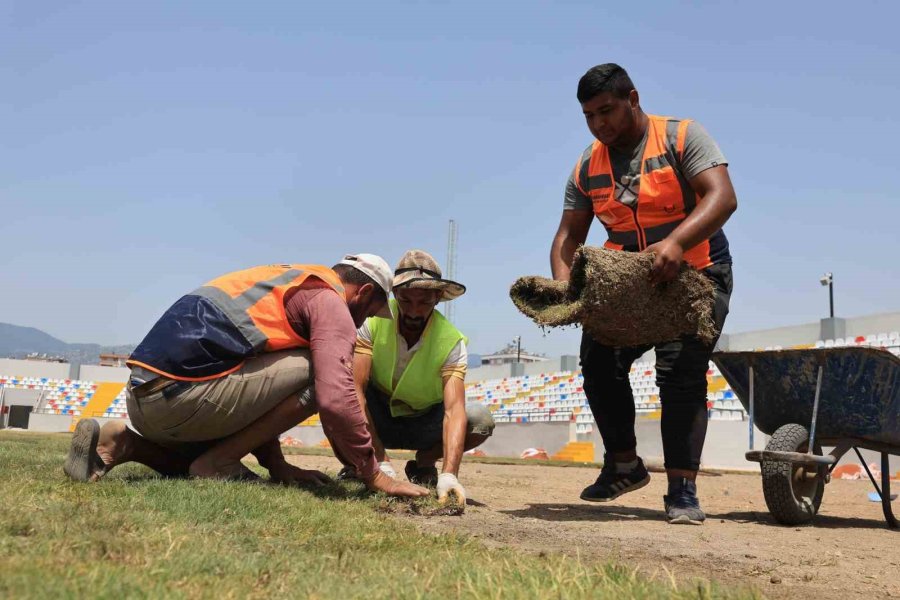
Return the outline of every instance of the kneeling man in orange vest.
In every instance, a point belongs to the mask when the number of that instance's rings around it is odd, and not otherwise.
[[[280,447],[278,435],[318,412],[325,432],[336,452],[356,468],[368,488],[399,496],[425,496],[427,489],[391,478],[381,472],[355,391],[351,369],[356,330],[369,316],[391,317],[386,303],[393,277],[385,260],[370,254],[349,255],[332,268],[303,264],[266,265],[235,272],[216,278],[173,303],[127,360],[132,374],[125,391],[131,430],[121,422],[109,422],[101,429],[93,418],[78,422],[64,470],[73,480],[96,481],[119,464],[131,461],[142,463],[165,475],[254,480],[257,476],[240,462],[245,455],[253,454],[275,482],[320,485],[327,481],[326,475],[287,464]]]

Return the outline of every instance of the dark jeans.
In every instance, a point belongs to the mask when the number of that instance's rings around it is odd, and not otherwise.
[[[683,336],[675,340],[655,345],[657,378],[662,407],[661,428],[665,462],[665,468],[698,471],[707,427],[707,373],[709,361],[716,342],[705,344],[694,336]],[[607,453],[627,452],[636,449],[634,401],[629,379],[631,363],[655,346],[611,347],[600,344],[583,334],[580,357],[584,380],[584,390]],[[727,315],[732,287],[732,265],[712,265],[702,272],[714,283],[716,294],[714,320],[720,333]]]
[[[443,402],[436,404],[421,415],[402,417],[393,417],[390,412],[389,403],[389,396],[370,383],[366,391],[367,408],[372,418],[372,423],[385,449],[428,450],[442,443],[445,408]],[[466,405],[467,422],[466,435],[477,434],[488,438],[494,430],[494,422],[490,411],[483,405]]]

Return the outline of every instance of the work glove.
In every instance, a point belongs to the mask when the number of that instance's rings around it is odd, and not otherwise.
[[[397,474],[392,465],[390,461],[379,462],[379,470],[384,474],[393,479],[397,479]]]
[[[449,499],[451,494],[455,495],[455,503],[464,507],[466,500],[466,494],[465,490],[458,480],[456,476],[451,473],[441,473],[438,478],[437,487],[438,499],[441,504],[445,504]]]

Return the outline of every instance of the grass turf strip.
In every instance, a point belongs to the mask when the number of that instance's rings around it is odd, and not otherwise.
[[[271,485],[190,480],[164,480],[136,464],[119,468],[98,484],[70,483],[61,472],[70,436],[0,432],[0,494],[4,507],[0,515],[0,597],[19,598],[148,598],[169,597],[264,598],[285,596],[319,598],[415,598],[438,597],[493,598],[660,598],[755,597],[751,591],[729,593],[704,582],[648,581],[627,568],[586,563],[557,555],[542,557],[500,549],[487,549],[476,541],[453,535],[432,536],[419,533],[412,525],[380,513],[385,504],[395,501],[366,493],[359,483],[335,484],[317,492]]]

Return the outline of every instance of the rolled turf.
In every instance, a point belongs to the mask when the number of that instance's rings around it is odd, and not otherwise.
[[[653,254],[624,252],[582,245],[575,253],[569,283],[536,276],[520,277],[511,287],[510,296],[519,310],[541,326],[554,327],[580,324],[597,342],[612,346],[632,346],[658,343],[673,340],[684,334],[695,335],[708,344],[718,336],[713,317],[715,294],[714,287],[706,277],[684,264],[675,280],[655,286],[650,283],[649,276],[653,261]]]

